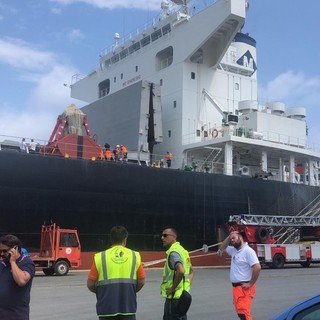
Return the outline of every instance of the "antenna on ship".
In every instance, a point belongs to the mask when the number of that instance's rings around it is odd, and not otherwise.
[[[249,10],[250,6],[249,1],[245,1],[245,8],[246,14]],[[242,30],[245,24],[245,21],[244,21],[240,29],[240,32],[242,32]]]
[[[112,48],[112,49],[114,53],[114,50],[118,47],[118,43],[120,38],[120,34],[119,33],[115,33],[114,36],[115,43]]]
[[[170,5],[168,1],[169,0],[163,0],[161,3],[161,11],[160,20],[162,20],[166,18],[171,15]]]
[[[188,14],[188,8],[187,3],[191,0],[170,0],[173,2],[178,5],[181,5],[181,12],[185,14]]]

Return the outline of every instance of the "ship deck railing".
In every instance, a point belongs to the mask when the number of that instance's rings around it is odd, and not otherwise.
[[[204,158],[200,156],[187,156],[183,159],[174,156],[172,160],[172,167],[181,170],[193,172],[199,172],[215,174],[224,174],[231,171],[226,170],[222,152],[216,152]],[[251,164],[232,165],[233,176],[258,178],[257,179],[271,180],[291,182],[289,172],[283,172],[278,168],[268,168],[267,172],[261,170],[261,164],[249,163]],[[157,168],[168,168],[165,155],[156,154],[152,154],[148,152],[139,151],[132,151],[128,150],[128,158],[124,160],[120,153],[119,161],[112,161],[119,163],[124,163],[142,165]],[[78,145],[65,143],[60,145],[57,153],[50,143],[50,148],[43,148],[49,144],[46,140],[33,139],[37,146],[37,153],[42,156],[47,157],[61,157],[78,159],[80,161],[82,160],[68,154],[68,150],[77,150]],[[12,152],[20,152],[19,144],[23,138],[17,137],[0,135],[0,150],[9,150]],[[94,160],[107,161],[98,154],[99,146],[84,146],[82,152],[90,154],[94,148],[96,155],[89,160]],[[308,177],[301,174],[296,174],[294,183],[301,184],[308,184]],[[25,138],[25,142],[27,146],[31,143],[31,138]],[[100,146],[102,152],[104,152],[104,148]]]
[[[101,51],[100,56],[101,57],[113,52],[115,47],[120,47],[132,40],[135,36],[141,34],[150,28],[155,26],[159,21],[163,20],[162,12],[155,16],[144,23],[135,28],[132,32],[127,33],[125,36],[117,40],[116,44],[113,44],[105,48]],[[196,6],[191,6],[192,9],[189,9],[190,13],[193,15],[197,14],[214,4],[218,0],[208,0],[201,3]],[[169,15],[175,14],[181,10],[181,6],[171,3],[168,11]]]
[[[284,145],[291,146],[316,152],[320,152],[320,145],[315,143],[310,143],[307,138],[300,138],[280,133],[269,131],[254,132],[248,128],[243,127],[239,127],[234,130],[233,136],[237,136],[254,140],[261,140],[279,144],[280,145]],[[205,130],[198,130],[200,135],[196,137],[193,133],[187,134],[183,136],[183,145],[193,144],[195,143],[207,141],[208,142],[212,141],[213,142],[219,138],[223,137],[223,127],[215,127]],[[255,135],[258,134],[258,136]]]

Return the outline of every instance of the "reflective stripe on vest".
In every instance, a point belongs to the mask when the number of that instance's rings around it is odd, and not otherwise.
[[[112,283],[129,283],[136,284],[136,268],[137,260],[136,255],[134,251],[130,250],[132,254],[132,261],[130,273],[129,278],[119,278],[109,279],[107,270],[106,255],[106,250],[101,253],[102,274],[102,276],[103,280],[99,280],[95,286],[99,286],[106,285]],[[99,279],[100,279],[100,273],[99,275]]]
[[[97,254],[96,254],[94,258],[98,274],[98,280],[96,284],[96,289],[97,303],[96,307],[98,316],[124,315],[135,314],[137,309],[136,294],[137,272],[138,268],[141,263],[141,259],[139,253],[122,246],[115,246],[105,251]]]

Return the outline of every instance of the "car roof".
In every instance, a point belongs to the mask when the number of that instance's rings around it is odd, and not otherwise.
[[[311,307],[316,304],[320,303],[320,293],[316,295],[308,298],[297,303],[271,318],[271,320],[288,320],[293,319],[293,316],[302,311]]]

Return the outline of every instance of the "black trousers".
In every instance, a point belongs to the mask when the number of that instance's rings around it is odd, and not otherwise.
[[[103,317],[99,317],[99,320],[136,320],[136,315],[115,315],[117,316]]]
[[[176,315],[176,310],[178,302],[178,299],[167,299],[165,300],[164,311],[163,320],[187,320],[187,315],[180,317]]]

